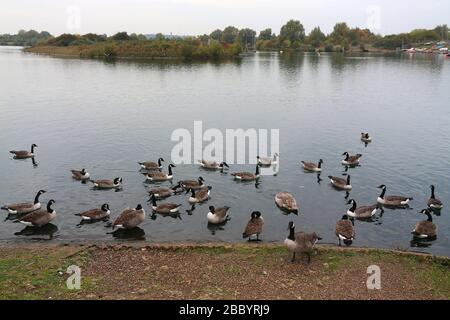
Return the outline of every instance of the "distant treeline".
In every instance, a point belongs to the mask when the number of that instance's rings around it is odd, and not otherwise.
[[[417,29],[407,33],[383,36],[375,34],[368,29],[351,28],[344,22],[335,24],[332,33],[324,34],[318,26],[307,33],[299,20],[289,20],[276,35],[270,28],[257,32],[249,28],[239,29],[233,26],[229,26],[222,30],[218,29],[209,34],[194,36],[165,36],[159,33],[150,38],[142,34],[129,34],[123,31],[111,36],[89,33],[84,35],[70,34],[63,34],[57,37],[53,37],[47,32],[21,31],[16,35],[0,35],[0,44],[31,45],[36,46],[28,51],[63,54],[94,58],[105,57],[178,57],[193,59],[227,58],[236,56],[245,50],[323,51],[370,50],[390,50],[398,48],[409,48],[416,45],[445,40],[449,39],[449,28],[445,25],[440,25],[433,29]]]
[[[33,30],[26,31],[21,29],[17,34],[13,35],[7,34],[0,34],[0,45],[27,46],[32,46],[36,44],[41,41],[45,41],[51,38],[53,36],[48,32],[44,31],[40,32]]]

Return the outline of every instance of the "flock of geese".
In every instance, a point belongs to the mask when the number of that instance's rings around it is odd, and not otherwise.
[[[398,208],[405,208],[413,198],[406,196],[386,195],[387,186],[380,184],[381,193],[378,198],[376,204],[359,206],[353,198],[346,203],[351,206],[335,225],[335,234],[338,239],[339,244],[351,245],[355,237],[354,219],[370,219],[378,213],[383,214],[383,207]],[[181,194],[190,194],[187,200],[191,205],[208,202],[212,188],[206,185],[203,177],[192,180],[182,180],[170,187],[156,186],[149,191],[149,201],[153,214],[168,215],[177,215],[182,204],[171,202],[160,202],[170,197]],[[16,203],[4,205],[0,208],[7,211],[8,215],[14,215],[14,222],[20,222],[28,228],[40,228],[46,225],[56,218],[56,212],[52,207],[55,202],[52,198],[47,203],[46,209],[41,207],[40,197],[47,192],[39,189],[33,202]],[[317,233],[295,232],[294,222],[290,221],[288,227],[289,233],[284,242],[285,246],[293,253],[292,260],[294,262],[296,253],[306,255],[309,263],[314,246],[321,238]],[[433,222],[432,211],[438,211],[443,208],[443,204],[435,195],[435,188],[432,184],[430,197],[427,204],[427,208],[420,211],[428,218],[417,223],[412,232],[414,238],[429,241],[436,239],[436,226]],[[163,171],[164,158],[159,158],[156,162],[150,161],[138,163],[147,181],[151,183],[171,182],[174,177],[173,170],[176,166],[172,164],[168,164],[167,171]],[[146,213],[142,205],[138,204],[135,208],[126,208],[120,214],[110,225],[114,229],[124,229],[129,230],[135,228],[145,220]],[[257,164],[254,172],[235,172],[230,174],[236,181],[257,181],[260,177],[260,167],[269,167],[277,164],[279,155],[274,153],[273,157],[257,156]],[[86,170],[71,170],[72,178],[81,181],[91,183],[95,189],[120,189],[122,185],[122,178],[118,177],[111,180],[93,180]],[[264,222],[261,212],[253,211],[248,222],[245,226],[242,236],[250,241],[260,241],[259,237],[263,230]],[[275,196],[275,203],[284,212],[298,215],[299,207],[296,200],[290,192],[278,192]],[[88,222],[107,221],[111,213],[109,205],[105,203],[100,208],[96,208],[77,214],[82,220]],[[217,207],[210,205],[206,218],[209,224],[219,225],[227,222],[230,218],[228,213],[230,206]],[[351,178],[348,174],[346,178],[334,176],[328,176],[332,185],[337,189],[348,191],[352,189]],[[202,160],[198,163],[204,170],[226,170],[230,168],[226,162],[218,163],[214,161]],[[345,151],[342,163],[347,168],[359,166],[362,154],[351,155]],[[323,160],[321,159],[316,163],[301,161],[304,171],[317,173],[319,178],[322,171]],[[34,159],[36,144],[32,144],[30,151],[9,151],[14,155],[14,159]],[[372,141],[372,137],[367,133],[361,133],[360,139],[367,145]]]

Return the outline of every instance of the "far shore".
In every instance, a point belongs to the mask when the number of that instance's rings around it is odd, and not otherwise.
[[[295,263],[290,262],[291,255],[284,246],[277,244],[246,243],[242,244],[207,243],[172,243],[152,244],[140,242],[130,242],[118,244],[88,242],[76,244],[44,244],[40,242],[0,244],[0,296],[4,299],[218,299],[403,299],[450,299],[450,258],[412,252],[368,248],[342,247],[318,245],[310,265],[300,256]],[[66,288],[67,266],[75,265],[81,268],[81,290],[70,290]],[[374,265],[381,268],[381,289],[368,289],[366,284],[369,276],[367,268]]]

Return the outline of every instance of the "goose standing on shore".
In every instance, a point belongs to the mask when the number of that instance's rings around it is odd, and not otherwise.
[[[34,156],[34,148],[39,147],[35,144],[32,144],[31,147],[31,151],[27,151],[23,150],[17,151],[14,150],[10,151],[9,152],[14,155],[14,159],[22,159],[33,158]]]
[[[118,177],[113,180],[88,180],[92,183],[93,183],[94,188],[99,189],[118,189],[121,187],[122,183],[122,178]]]
[[[354,199],[350,199],[347,203],[347,205],[352,204],[351,208],[348,209],[347,214],[349,216],[353,218],[360,219],[369,219],[376,214],[379,209],[381,209],[376,203],[375,205],[363,206],[357,207],[357,203]]]
[[[136,227],[140,224],[145,220],[145,211],[142,206],[141,204],[138,204],[136,208],[128,208],[124,209],[121,213],[116,219],[113,224],[113,231],[115,228],[124,229],[132,229]]]
[[[293,213],[297,215],[298,215],[298,210],[299,208],[297,203],[293,195],[287,192],[280,192],[275,195],[275,201],[277,205],[280,209],[289,213]]]
[[[202,160],[198,162],[202,168],[212,170],[222,170],[226,168],[229,168],[228,164],[225,162],[218,163],[214,161]]]
[[[429,210],[428,209],[424,209],[419,213],[425,214],[428,218],[427,220],[421,221],[417,223],[412,233],[415,238],[424,239],[432,239],[436,238],[436,234],[437,230],[436,226],[433,222],[433,220]]]
[[[34,201],[35,202],[22,203],[10,204],[2,206],[1,209],[4,210],[8,211],[9,214],[25,214],[41,209],[41,204],[39,199],[42,194],[46,193],[46,191],[44,190],[39,190],[36,195]]]
[[[248,241],[260,241],[259,236],[262,232],[264,224],[264,220],[259,211],[253,211],[251,214],[251,219],[249,220],[243,233],[243,238],[248,238]],[[256,236],[256,239],[251,239],[252,236]]]
[[[295,262],[295,257],[296,253],[307,255],[308,259],[308,263],[310,262],[313,249],[318,240],[322,240],[322,238],[318,236],[315,232],[311,233],[299,232],[295,233],[295,224],[291,221],[288,226],[289,233],[287,237],[284,242],[285,245],[293,254],[291,262]]]
[[[279,155],[280,154],[276,153],[273,156],[273,158],[270,157],[260,156],[258,154],[257,158],[258,164],[260,164],[262,166],[270,166],[278,163],[278,159]]]
[[[76,180],[85,181],[89,179],[90,178],[90,174],[83,168],[82,170],[71,170],[72,176],[72,178]]]
[[[103,220],[109,217],[110,215],[110,209],[108,204],[103,204],[101,208],[97,208],[93,209],[80,213],[74,215],[78,216],[82,218],[82,220],[89,221],[96,221]]]
[[[341,246],[341,240],[343,241],[346,246],[350,246],[354,240],[355,234],[354,226],[353,221],[350,220],[347,215],[343,215],[341,220],[340,220],[336,223],[335,232],[335,233],[339,240],[339,246]]]
[[[208,223],[213,224],[221,224],[227,221],[229,217],[228,214],[228,210],[231,208],[227,206],[216,208],[213,206],[209,206],[209,211],[207,215],[207,219]]]
[[[255,173],[253,174],[249,172],[240,172],[230,174],[235,177],[234,178],[235,180],[244,181],[254,181],[258,179],[259,179],[260,175],[260,168],[259,170],[260,164],[257,164],[256,167]]]
[[[328,176],[332,185],[337,188],[343,190],[347,190],[347,191],[352,189],[351,180],[351,176],[349,175],[347,175],[347,179],[342,178],[334,176]]]
[[[188,189],[191,191],[191,195],[188,200],[188,202],[192,204],[204,202],[208,200],[212,187],[210,186],[206,187],[201,187],[203,188],[199,189],[196,191],[193,189]]]
[[[164,159],[160,157],[157,162],[150,161],[142,162],[138,162],[142,169],[149,170],[157,170],[162,169],[162,162],[164,162]]]
[[[348,166],[355,166],[359,164],[360,163],[360,159],[362,156],[362,154],[351,155],[351,157],[348,152],[344,152],[342,155],[346,157],[344,158],[346,159],[342,160],[342,164]]]
[[[181,206],[181,204],[169,203],[157,204],[155,195],[152,195],[150,201],[151,199],[152,205],[152,210],[156,213],[166,215],[175,214],[173,213],[178,213],[179,209]]]
[[[146,179],[153,182],[162,182],[167,181],[173,179],[173,175],[172,168],[177,166],[170,164],[169,164],[168,168],[168,172],[162,172],[156,171],[147,173],[146,175]]]
[[[431,196],[428,201],[427,203],[428,207],[432,209],[439,210],[443,208],[443,203],[439,199],[435,197],[435,186],[433,185],[430,186],[431,190]]]
[[[21,218],[17,220],[19,222],[27,226],[31,227],[35,227],[39,228],[47,224],[53,220],[56,216],[56,211],[50,207],[56,202],[52,198],[47,204],[47,208],[45,209],[41,209],[27,214]]]
[[[380,204],[391,207],[402,207],[408,205],[409,201],[413,200],[413,198],[412,197],[398,196],[387,196],[385,195],[386,191],[386,187],[385,185],[381,185],[377,187],[383,190],[382,191],[382,192],[376,201]]]
[[[310,162],[301,161],[303,169],[310,172],[315,172],[319,173],[322,172],[322,167],[323,161],[324,160],[320,159],[317,164]]]

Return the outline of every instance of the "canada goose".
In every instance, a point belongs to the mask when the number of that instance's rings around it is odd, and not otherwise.
[[[113,180],[88,180],[92,183],[93,183],[94,188],[99,189],[117,189],[121,187],[122,182],[122,178],[118,177]]]
[[[413,198],[411,197],[397,196],[385,196],[386,191],[386,187],[385,185],[381,185],[376,188],[378,188],[382,189],[382,193],[380,195],[377,200],[378,203],[386,206],[397,207],[405,206],[408,205],[409,201],[413,200]]]
[[[372,142],[372,137],[370,137],[369,133],[363,133],[365,132],[361,133],[361,141],[366,142],[364,143],[368,143]]]
[[[150,161],[144,162],[138,162],[142,169],[149,170],[155,170],[162,169],[162,162],[164,162],[164,160],[163,158],[159,158],[157,162]]]
[[[187,190],[188,189],[194,189],[196,190],[202,188],[204,185],[204,180],[201,176],[197,179],[199,180],[185,180],[179,181],[180,186]]]
[[[7,210],[9,214],[24,214],[32,212],[40,209],[41,208],[41,204],[39,200],[41,194],[46,193],[46,191],[44,190],[39,190],[35,197],[34,202],[24,203],[11,204],[5,205],[0,208],[3,210]]]
[[[275,195],[275,201],[278,207],[283,210],[290,213],[294,213],[294,214],[298,215],[298,206],[296,201],[292,194],[291,194],[287,192],[280,192]]]
[[[262,166],[270,166],[273,164],[277,164],[278,162],[278,157],[279,157],[278,153],[275,153],[272,159],[271,157],[257,156],[258,165],[259,164]]]
[[[301,162],[304,170],[312,172],[322,172],[322,167],[323,161],[324,160],[320,159],[317,165],[315,163],[302,161]]]
[[[173,176],[172,168],[177,166],[170,164],[169,164],[168,168],[168,172],[161,172],[157,171],[153,172],[150,172],[146,174],[146,179],[150,181],[157,182],[161,182],[170,180],[174,177]]]
[[[152,207],[153,211],[160,214],[165,214],[163,215],[169,214],[178,213],[179,209],[181,206],[181,204],[170,203],[158,204],[160,205],[157,204],[155,195],[152,195],[151,197]]]
[[[439,199],[435,197],[435,186],[433,185],[430,186],[431,190],[431,196],[427,203],[428,207],[432,208],[433,209],[439,210],[443,208],[443,203]]]
[[[328,176],[328,177],[330,180],[332,185],[337,188],[339,189],[346,190],[350,190],[352,189],[352,185],[350,183],[351,178],[350,175],[347,175],[347,179],[342,178],[334,176]]]
[[[354,199],[350,199],[347,203],[347,205],[352,204],[352,207],[347,211],[347,215],[354,218],[361,219],[368,219],[375,215],[379,208],[378,205],[364,206],[357,207],[357,203]]]
[[[115,228],[124,229],[132,229],[139,225],[140,224],[145,220],[145,211],[142,206],[141,204],[138,204],[136,208],[128,208],[124,209],[121,213],[116,219],[113,224],[113,231]]]
[[[27,226],[36,227],[41,227],[45,225],[51,221],[56,217],[56,211],[51,208],[51,207],[55,202],[53,199],[48,202],[47,207],[46,209],[41,209],[27,214],[18,220],[21,223]]]
[[[170,188],[165,187],[153,188],[148,192],[151,197],[152,193],[157,199],[161,199],[169,197],[176,193],[177,189],[182,187],[181,186],[178,182],[178,184]]]
[[[109,205],[107,204],[103,204],[101,208],[97,208],[93,209],[80,213],[75,214],[76,216],[80,216],[83,220],[95,221],[104,219],[110,216],[110,212]]]
[[[188,200],[191,204],[203,202],[207,200],[208,200],[212,187],[210,186],[206,187],[204,187],[200,189],[197,190],[197,193],[194,189],[190,189],[191,193],[191,195]]]
[[[260,175],[260,173],[259,169],[260,165],[258,164],[257,163],[255,174],[253,174],[249,172],[242,172],[234,173],[230,174],[235,177],[234,178],[235,180],[246,181],[253,181],[259,179]]]
[[[200,161],[199,162],[200,166],[205,169],[216,170],[220,169],[229,168],[228,164],[225,162],[218,163],[214,161],[202,160]]]
[[[23,151],[25,150],[18,151],[12,150],[14,151],[8,151],[12,154],[14,154],[14,158],[17,159],[25,159],[34,157],[34,148],[39,147],[35,144],[32,144],[31,147],[31,151]]]
[[[259,211],[255,211],[251,213],[251,219],[249,220],[243,233],[243,238],[249,238],[249,241],[254,241],[250,238],[253,236],[257,236],[255,241],[260,241],[259,236],[262,232],[264,224],[264,220]]]
[[[310,262],[311,256],[314,246],[318,240],[323,240],[315,233],[295,232],[295,224],[291,221],[288,226],[289,233],[288,237],[284,241],[285,246],[291,251],[293,252],[293,256],[291,261],[294,262],[296,253],[306,254],[308,258],[308,263]]]
[[[362,154],[351,155],[351,157],[348,152],[345,152],[341,155],[345,156],[345,159],[341,161],[343,165],[354,166],[358,165],[362,156]]]
[[[213,224],[220,224],[225,222],[228,218],[228,210],[231,208],[226,206],[225,207],[215,208],[214,206],[210,206],[209,209],[207,216],[208,223]]]
[[[346,246],[347,246],[351,245],[353,241],[355,236],[355,232],[353,222],[349,220],[348,216],[344,215],[341,220],[340,220],[336,223],[335,232],[335,233],[339,240],[339,246],[341,246],[341,240],[343,241]]]
[[[414,237],[422,239],[426,239],[435,238],[437,229],[435,223],[434,225],[433,220],[429,210],[428,209],[424,209],[419,213],[425,214],[428,218],[427,220],[421,221],[417,223],[412,233]]]
[[[81,170],[71,170],[73,180],[74,179],[84,181],[89,179],[90,178],[90,174],[87,172],[86,172],[84,168],[80,171]]]

